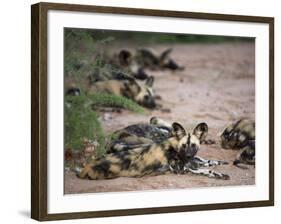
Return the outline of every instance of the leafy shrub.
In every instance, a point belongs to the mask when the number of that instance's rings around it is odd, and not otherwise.
[[[114,39],[110,37],[96,41],[89,30],[69,29],[65,29],[65,38],[64,73],[65,77],[74,79],[77,86],[81,92],[81,96],[65,96],[64,109],[64,117],[65,149],[80,150],[83,148],[83,138],[98,141],[98,147],[95,152],[99,156],[105,152],[105,139],[113,137],[112,133],[106,136],[101,125],[98,113],[92,109],[94,108],[101,107],[119,107],[127,109],[137,113],[144,113],[144,109],[133,101],[124,97],[100,93],[97,93],[90,95],[85,94],[82,83],[86,79],[90,72],[96,69],[107,69],[108,72],[114,72],[112,66],[104,63],[103,56],[103,46]],[[94,57],[94,55],[99,55],[98,57]]]

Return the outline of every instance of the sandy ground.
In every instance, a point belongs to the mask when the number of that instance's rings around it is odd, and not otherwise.
[[[139,122],[146,122],[153,116],[158,116],[169,121],[176,121],[184,125],[187,130],[192,130],[195,125],[201,122],[206,122],[209,127],[209,138],[216,140],[216,144],[212,145],[202,145],[198,154],[204,158],[225,160],[231,163],[236,157],[238,151],[230,150],[225,150],[220,147],[219,140],[219,136],[225,127],[234,121],[242,117],[255,118],[255,63],[254,65],[255,52],[253,43],[247,42],[243,43],[207,44],[173,45],[175,46],[153,46],[158,53],[169,47],[173,47],[172,57],[181,65],[185,65],[185,70],[176,72],[166,71],[147,71],[155,77],[155,93],[163,98],[157,102],[165,108],[170,108],[170,112],[158,110],[149,111],[147,115],[137,115],[131,112],[125,110],[120,113],[112,113],[108,114],[111,119],[107,119],[103,121],[103,126],[106,131],[113,131],[131,124]],[[250,185],[255,183],[255,169],[252,165],[245,169],[240,169],[232,165],[223,165],[213,169],[224,173],[230,175],[230,180],[218,180],[192,174],[181,175],[171,174],[153,177],[131,178],[120,178],[109,180],[101,180],[95,181],[78,179],[71,171],[65,171],[65,193],[107,192],[111,192],[160,189],[174,189],[179,188],[202,187],[245,185]]]

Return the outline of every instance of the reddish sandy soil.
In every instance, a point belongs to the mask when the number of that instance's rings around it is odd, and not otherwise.
[[[176,45],[172,46],[153,46],[158,53],[169,47],[173,47],[172,57],[181,65],[185,65],[185,70],[176,72],[166,71],[146,71],[155,76],[155,93],[163,98],[157,102],[165,108],[169,108],[171,112],[166,112],[159,110],[149,111],[147,115],[137,115],[128,111],[122,111],[122,113],[109,113],[111,119],[107,119],[103,121],[103,126],[106,131],[113,131],[131,124],[142,122],[146,122],[153,116],[158,116],[168,121],[176,121],[184,125],[187,130],[191,130],[197,124],[201,122],[206,122],[209,127],[209,138],[216,140],[216,144],[212,145],[202,145],[199,154],[203,158],[224,160],[230,163],[236,158],[237,151],[221,149],[219,142],[219,136],[223,129],[232,122],[242,117],[255,118],[255,63],[254,65],[255,52],[253,43],[247,42],[243,43],[205,44]],[[250,185],[255,184],[255,168],[249,165],[247,169],[241,169],[231,165],[223,165],[213,169],[230,175],[230,180],[218,180],[192,174],[181,175],[171,174],[151,177],[133,178],[120,178],[109,180],[86,180],[78,179],[75,174],[69,171],[65,171],[65,193],[108,192],[128,191],[133,190],[170,189],[182,188],[245,185]]]

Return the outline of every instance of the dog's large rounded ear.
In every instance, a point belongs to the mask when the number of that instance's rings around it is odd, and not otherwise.
[[[158,122],[159,118],[154,116],[155,117],[151,117],[150,122],[151,125],[158,125]]]
[[[129,86],[131,85],[135,86],[133,85],[139,86],[135,79],[133,77],[129,77],[127,78],[123,81],[125,84]]]
[[[145,84],[147,86],[152,87],[154,82],[154,77],[153,76],[149,76],[146,81]]]
[[[128,92],[123,94],[125,94],[125,95],[130,92],[133,95],[130,97],[133,97],[141,91],[141,87],[140,86],[134,78],[132,78],[127,80],[126,80],[122,83],[124,83],[125,90]]]
[[[180,139],[186,135],[186,132],[184,128],[179,123],[175,122],[172,124],[172,136],[174,136],[178,138],[179,139]]]
[[[159,61],[161,62],[165,62],[163,61],[166,60],[169,56],[171,53],[173,49],[171,48],[168,49],[161,53],[160,58],[159,56]]]
[[[128,66],[130,64],[132,57],[132,53],[129,51],[124,49],[120,51],[118,55],[119,61],[122,66]]]
[[[204,123],[199,123],[195,128],[193,131],[193,135],[197,136],[197,137],[200,141],[200,143],[205,140],[208,133],[208,126],[207,124],[203,122]]]

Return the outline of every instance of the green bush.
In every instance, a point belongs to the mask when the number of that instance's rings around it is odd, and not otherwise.
[[[110,37],[98,40],[94,38],[89,30],[69,29],[65,29],[65,40],[64,44],[65,48],[64,63],[64,74],[66,78],[73,78],[78,88],[80,88],[81,94],[80,96],[65,96],[64,117],[65,149],[80,150],[83,148],[83,138],[98,141],[98,146],[96,151],[97,157],[105,153],[105,143],[107,138],[113,138],[112,134],[105,135],[99,119],[99,114],[92,108],[105,107],[119,107],[127,109],[137,113],[145,113],[145,110],[140,106],[131,100],[124,97],[106,94],[98,93],[90,95],[85,94],[82,83],[87,77],[90,72],[96,69],[107,69],[109,73],[113,71],[112,66],[103,63],[103,46],[114,39]],[[94,57],[94,55],[99,55],[99,57]]]
[[[105,151],[105,138],[112,138],[111,134],[105,135],[102,127],[100,123],[98,114],[91,108],[96,107],[119,107],[127,109],[137,113],[145,113],[145,110],[140,106],[134,102],[126,98],[118,96],[107,94],[96,93],[88,96],[84,95],[80,96],[66,96],[65,103],[65,124],[65,148],[70,148],[74,150],[80,150],[83,146],[83,138],[85,138],[97,141],[99,145],[96,151],[97,155],[102,155]]]

